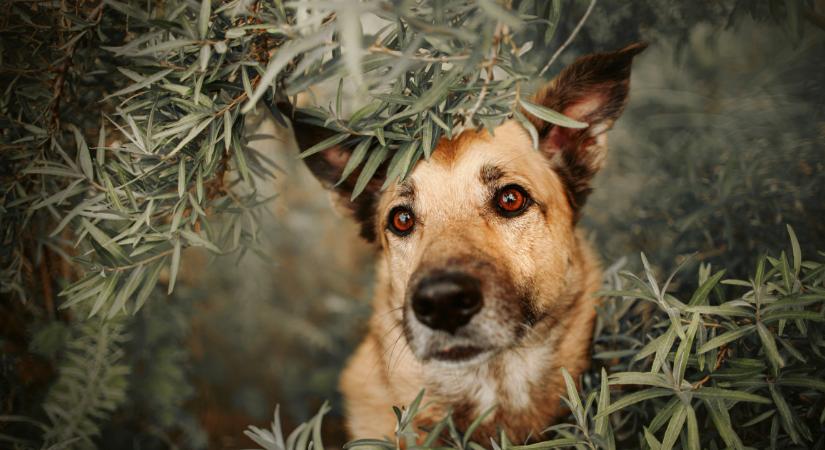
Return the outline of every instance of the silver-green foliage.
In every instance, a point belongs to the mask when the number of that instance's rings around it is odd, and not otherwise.
[[[57,380],[51,388],[43,405],[49,420],[44,436],[45,448],[96,448],[93,440],[100,432],[100,418],[106,417],[122,404],[126,398],[127,376],[130,369],[123,361],[122,345],[126,338],[122,321],[97,319],[87,321],[77,327],[75,335],[71,336],[64,349],[64,360]]]
[[[526,124],[518,107],[540,109],[521,100],[521,88],[538,70],[521,58],[534,45],[517,33],[543,31],[545,40],[552,38],[560,5],[523,2],[517,12],[492,1],[423,3],[365,2],[275,3],[235,1],[217,5],[170,0],[155,4],[109,0],[93,8],[77,6],[87,17],[70,16],[62,9],[54,12],[57,21],[77,21],[61,33],[60,41],[68,41],[66,53],[54,56],[71,70],[76,53],[85,54],[88,74],[105,89],[91,92],[72,86],[77,96],[63,100],[75,108],[61,107],[59,100],[29,103],[26,89],[44,81],[22,75],[12,79],[3,104],[11,126],[2,136],[13,152],[5,158],[20,176],[4,183],[4,228],[10,241],[30,222],[37,222],[37,241],[78,265],[86,275],[64,290],[65,307],[87,302],[90,315],[112,316],[139,309],[166,267],[169,293],[175,287],[183,249],[194,245],[221,254],[242,251],[243,244],[256,243],[255,209],[261,202],[252,178],[269,174],[273,168],[266,158],[243,145],[242,114],[255,109],[261,99],[280,117],[274,105],[324,80],[349,74],[372,100],[348,118],[341,117],[340,90],[335,108],[308,111],[339,133],[332,140],[356,139],[360,149],[350,163],[350,171],[365,163],[353,195],[357,195],[385,158],[390,158],[388,183],[406,174],[420,157],[428,157],[440,136],[453,136],[456,126],[494,125],[514,114]],[[3,278],[4,289],[28,296],[22,278],[27,240],[19,240],[16,251],[4,256],[10,267]],[[359,17],[372,15],[386,25],[374,33],[363,33]],[[38,67],[19,54],[16,69],[25,74]],[[556,122],[582,126],[543,108],[538,113]],[[24,23],[34,11],[16,3],[12,9]],[[46,79],[58,91],[70,82],[63,79]],[[88,108],[77,108],[81,97]],[[307,156],[322,147],[305,150]],[[125,32],[115,25],[127,23]]]
[[[599,449],[636,448],[650,449],[757,448],[821,448],[825,443],[825,292],[825,252],[818,253],[817,260],[804,260],[793,230],[789,228],[791,252],[761,258],[752,276],[746,280],[724,278],[725,270],[713,272],[708,265],[699,270],[698,285],[689,298],[677,298],[668,291],[675,279],[673,274],[662,284],[643,255],[644,272],[642,277],[613,268],[607,275],[611,289],[605,291],[595,335],[594,368],[583,376],[584,391],[580,394],[575,380],[562,368],[568,392],[562,400],[571,411],[567,421],[549,428],[541,437],[549,439],[527,445],[513,445],[503,432],[498,442],[472,443],[472,428],[457,431],[448,416],[430,430],[424,430],[424,444],[415,445],[415,429],[411,420],[422,407],[420,395],[406,410],[397,410],[398,430],[395,439],[368,439],[351,442],[346,448],[373,448],[398,449],[403,441],[410,448],[485,448],[529,450],[559,448]]]

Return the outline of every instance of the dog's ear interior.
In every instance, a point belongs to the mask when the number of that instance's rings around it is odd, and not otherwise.
[[[547,107],[574,119],[588,124],[587,128],[575,129],[558,126],[529,115],[528,117],[539,132],[541,150],[555,163],[555,168],[565,182],[569,199],[577,217],[591,190],[590,183],[593,177],[601,168],[605,160],[607,149],[606,133],[622,113],[628,97],[631,64],[634,57],[648,46],[644,43],[636,43],[612,53],[600,53],[583,56],[561,71],[559,75],[536,94],[532,102]]]
[[[310,171],[333,195],[333,199],[338,209],[344,211],[361,225],[361,237],[372,243],[376,237],[374,218],[375,209],[380,189],[383,183],[383,167],[379,169],[361,193],[354,199],[350,198],[361,170],[354,170],[345,180],[339,181],[346,165],[353,152],[353,147],[345,141],[305,157],[303,160]],[[292,115],[292,126],[299,149],[303,152],[335,134],[334,131],[314,123],[316,119],[295,111]],[[283,106],[279,109],[289,108]]]

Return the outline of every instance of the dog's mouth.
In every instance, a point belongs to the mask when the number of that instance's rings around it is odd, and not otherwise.
[[[486,352],[488,349],[476,346],[468,345],[458,345],[443,348],[433,352],[431,358],[437,360],[451,362],[462,362],[470,360]]]

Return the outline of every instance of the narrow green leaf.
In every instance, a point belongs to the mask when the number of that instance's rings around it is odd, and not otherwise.
[[[534,151],[539,149],[539,138],[538,133],[535,127],[520,111],[516,110],[514,114],[515,119],[517,120],[528,133],[530,135]]]
[[[480,415],[474,419],[471,423],[467,428],[463,436],[462,441],[463,446],[466,447],[469,443],[470,439],[475,431],[492,413],[496,408],[496,406],[492,406]]]
[[[199,136],[204,129],[214,120],[214,116],[209,116],[195,127],[193,127],[184,139],[182,139],[174,149],[165,156],[166,160],[167,159],[175,155],[185,146],[194,139]]]
[[[88,145],[79,128],[73,125],[71,127],[74,134],[77,150],[78,163],[86,178],[92,181],[94,180],[93,171],[93,165]]]
[[[744,428],[752,426],[762,422],[772,417],[776,414],[776,409],[771,409],[757,416],[741,425],[742,428]]]
[[[677,408],[668,425],[663,436],[661,450],[671,450],[676,443],[683,428],[686,419],[688,406],[684,404],[680,404]]]
[[[231,150],[232,128],[233,122],[231,113],[229,110],[225,110],[223,118],[224,132],[223,138],[224,142],[224,149],[227,153]]]
[[[594,427],[595,432],[605,441],[609,450],[615,450],[615,442],[610,427],[611,425],[608,416],[603,416],[595,420]],[[603,368],[601,370],[601,381],[598,402],[598,411],[602,411],[610,406],[610,394],[607,371]]]
[[[520,99],[519,102],[520,106],[528,113],[540,119],[556,125],[568,128],[580,129],[587,128],[589,124],[575,120],[565,115],[543,106],[542,106]]]
[[[708,296],[713,289],[719,282],[725,273],[725,269],[717,272],[700,286],[700,288],[695,291],[691,299],[688,303],[688,305],[692,306],[704,304]]]
[[[185,162],[184,158],[180,158],[178,168],[177,187],[178,197],[183,197],[186,191],[186,185],[185,181],[186,177],[186,171]]]
[[[799,276],[800,271],[802,263],[801,248],[799,242],[795,233],[793,229],[790,225],[786,225],[789,236],[791,243],[792,249],[793,267],[795,275]]]
[[[508,450],[541,450],[561,448],[566,448],[582,444],[585,442],[575,438],[561,438],[527,445],[507,446]]]
[[[700,315],[695,312],[687,331],[685,339],[680,344],[677,348],[674,358],[674,367],[675,385],[680,387],[684,376],[690,355],[693,347],[693,343],[698,327],[700,320]]]
[[[305,150],[299,154],[299,158],[304,158],[310,156],[314,154],[328,149],[342,142],[351,136],[349,133],[339,133],[325,139],[318,143]]]
[[[429,160],[434,145],[433,140],[433,122],[425,119],[425,122],[422,134],[422,143],[424,155],[425,159]]]
[[[567,394],[567,398],[573,407],[573,411],[575,415],[580,417],[583,413],[583,405],[579,395],[576,383],[566,368],[562,367],[561,370],[565,383]]]
[[[545,44],[549,44],[552,40],[555,35],[561,16],[561,0],[551,0],[550,5],[549,14],[547,18],[548,22],[547,28],[545,32],[544,39]]]
[[[93,239],[102,247],[108,251],[112,255],[120,260],[128,261],[128,258],[119,245],[104,232],[86,219],[82,219],[82,225]]]
[[[116,297],[107,314],[107,319],[112,319],[119,313],[125,310],[125,305],[127,301],[131,296],[142,280],[145,270],[145,266],[141,265],[132,270],[123,286],[119,289]]]
[[[814,311],[778,311],[763,315],[762,319],[762,323],[767,324],[781,320],[802,320],[816,322],[820,322],[825,321],[825,316],[823,313]]]
[[[357,180],[351,196],[351,200],[354,200],[366,187],[372,178],[378,168],[384,161],[388,152],[388,147],[383,147],[372,151],[371,154]]]
[[[750,402],[764,404],[771,404],[770,400],[762,396],[742,391],[725,389],[713,387],[700,387],[700,388],[692,391],[694,396],[705,399],[720,399]]]
[[[94,317],[101,309],[106,302],[110,300],[121,276],[121,272],[115,272],[110,274],[108,280],[98,295],[96,300],[87,318]]]
[[[613,402],[609,407],[598,413],[595,417],[597,419],[611,414],[638,402],[650,400],[656,398],[673,395],[672,390],[660,388],[651,388],[626,395]]]
[[[609,376],[610,385],[641,385],[668,388],[673,388],[673,386],[664,375],[647,372],[620,372]]]
[[[648,425],[647,428],[651,433],[657,433],[659,429],[666,425],[674,414],[681,403],[681,399],[675,395],[664,407],[658,409],[655,416]]]
[[[672,322],[666,333],[664,339],[657,348],[654,360],[651,366],[651,372],[655,373],[660,371],[674,343],[677,336],[677,330],[681,326]]]
[[[199,70],[204,73],[208,68],[208,67],[212,52],[210,44],[205,44],[200,47],[198,60],[199,66]],[[199,98],[201,89],[199,85],[196,85],[195,90],[195,96],[194,103],[197,105],[199,102]],[[204,2],[208,2],[210,0],[204,0]]]
[[[790,406],[784,397],[774,384],[769,384],[769,388],[774,404],[779,412],[781,418],[782,426],[795,444],[799,444],[801,440],[796,425],[797,421],[795,418]]]
[[[209,26],[209,22],[211,14],[211,0],[202,0],[200,10],[198,21],[198,28],[199,36],[202,40],[206,38]]]
[[[662,446],[659,440],[645,427],[643,428],[645,440],[651,450],[661,450]]]
[[[757,330],[760,338],[763,344],[763,348],[768,359],[773,367],[776,374],[780,368],[784,367],[785,363],[779,352],[773,335],[760,321],[757,325]]]
[[[825,393],[825,380],[817,378],[797,375],[787,375],[782,377],[775,383],[781,386],[789,386],[820,391]]]
[[[172,292],[173,292],[177,277],[180,266],[180,262],[182,246],[180,238],[176,238],[173,245],[173,249],[170,266],[169,283],[167,292],[170,296]]]
[[[700,305],[696,306],[690,306],[686,308],[686,312],[691,313],[698,313],[711,315],[726,316],[753,317],[753,313],[747,309],[739,306],[727,305],[723,304],[718,306],[704,306]]]
[[[697,349],[697,354],[702,354],[745,336],[752,333],[756,326],[754,325],[748,325],[726,332],[713,338]]]
[[[734,450],[744,450],[743,443],[733,429],[728,411],[723,402],[718,399],[704,399],[703,401],[707,407],[713,422],[717,431],[727,446]]]
[[[141,289],[137,294],[135,298],[135,306],[132,313],[135,314],[140,310],[151,293],[153,292],[159,278],[160,273],[165,265],[166,261],[166,258],[162,258],[161,260],[156,262],[146,277],[141,285]]]
[[[682,447],[688,450],[700,450],[701,448],[700,441],[697,418],[693,408],[689,406],[686,407],[687,417],[687,445]]]
[[[338,186],[344,182],[363,161],[372,142],[372,137],[366,137],[359,142],[350,156],[342,172],[338,181],[335,186]]]
[[[144,79],[141,82],[130,85],[107,96],[102,100],[106,100],[113,97],[122,96],[145,88],[150,86],[150,85],[163,79],[168,75],[173,72],[174,69],[166,69]]]

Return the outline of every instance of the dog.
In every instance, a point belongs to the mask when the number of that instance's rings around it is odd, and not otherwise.
[[[584,129],[563,128],[525,113],[539,134],[539,151],[534,150],[530,133],[515,120],[506,121],[493,130],[468,130],[451,140],[442,138],[429,159],[418,162],[406,179],[382,189],[381,171],[353,201],[349,200],[358,172],[336,184],[353,150],[344,143],[333,146],[304,159],[312,173],[337,196],[343,207],[360,223],[361,235],[378,247],[376,287],[368,333],[342,373],[340,387],[344,397],[349,432],[354,439],[393,436],[397,423],[392,406],[408,405],[424,389],[423,408],[413,422],[418,430],[427,430],[449,413],[458,429],[466,429],[475,418],[491,410],[472,435],[477,442],[487,442],[502,429],[513,442],[532,440],[566,413],[559,399],[566,389],[560,368],[566,368],[575,380],[587,368],[602,272],[596,255],[577,227],[594,176],[604,164],[607,148],[606,134],[627,104],[632,59],[647,46],[639,42],[612,53],[596,53],[579,58],[536,94],[532,101],[588,124]],[[331,135],[332,131],[296,120],[293,126],[299,147],[307,149]]]

